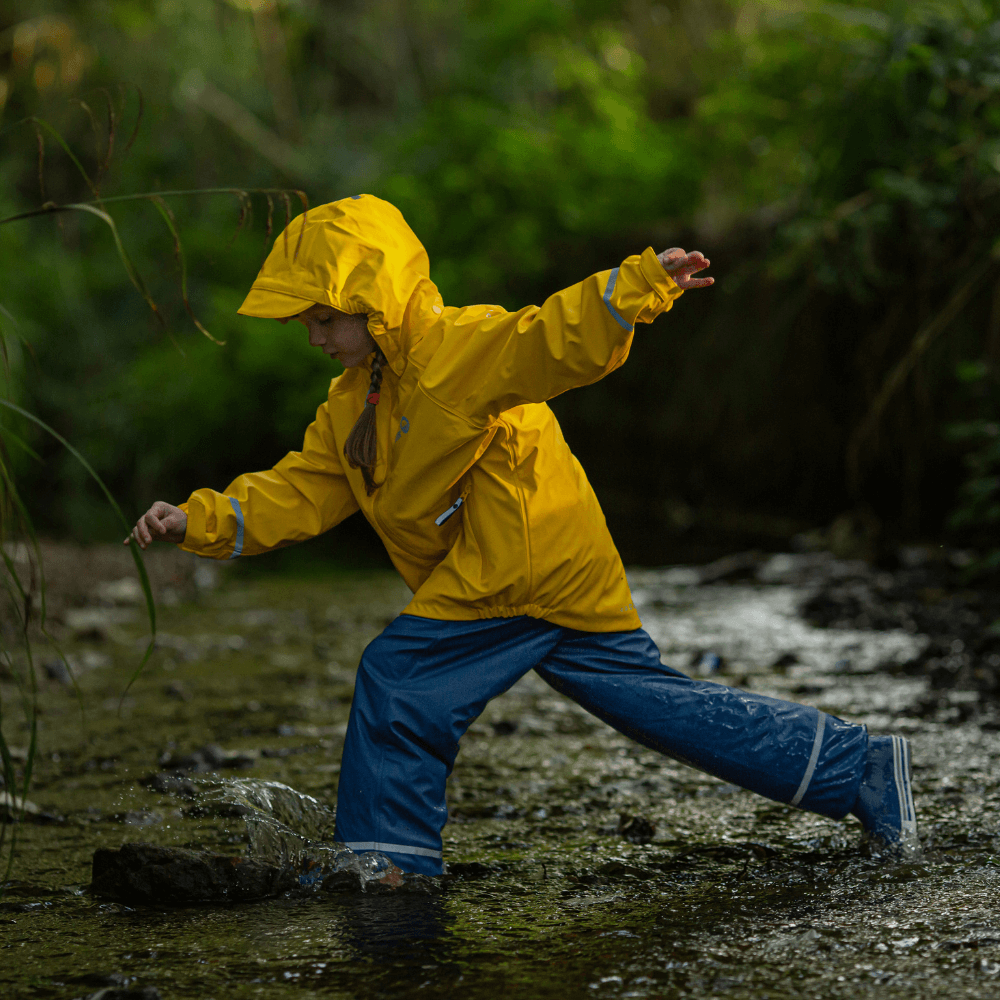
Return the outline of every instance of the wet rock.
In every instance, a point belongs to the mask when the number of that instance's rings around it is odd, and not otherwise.
[[[128,977],[120,973],[103,974],[99,973],[87,973],[71,978],[70,982],[76,985],[94,987],[127,987],[131,981]]]
[[[9,913],[25,913],[42,911],[48,908],[52,905],[50,901],[39,901],[27,903],[16,903],[12,902],[4,903],[0,903],[0,912]]]
[[[110,638],[114,639],[120,635],[120,626],[135,621],[136,611],[123,608],[70,608],[63,611],[63,620],[77,640],[86,639],[100,641]]]
[[[322,886],[323,891],[332,894],[361,892],[363,888],[363,882],[359,872],[348,869],[330,873],[323,879]]]
[[[176,772],[204,773],[224,769],[239,769],[251,767],[255,764],[258,756],[257,751],[243,750],[228,751],[215,744],[210,744],[188,754],[175,754],[169,751],[164,752],[159,759],[159,764],[166,769]]]
[[[182,905],[194,903],[240,902],[272,897],[294,888],[297,882],[294,872],[247,858],[139,843],[123,845],[120,849],[100,849],[94,853],[91,890],[94,895],[132,905]]]
[[[258,755],[255,751],[245,750],[238,750],[228,751],[215,744],[209,744],[202,748],[200,752],[214,769],[239,769],[251,767],[256,763]]]
[[[182,798],[195,798],[197,794],[197,788],[194,783],[180,773],[174,772],[159,772],[146,778],[140,779],[140,783],[151,790],[163,794],[172,794]]]
[[[190,701],[192,697],[190,692],[180,681],[173,681],[164,688],[164,693],[167,697],[186,702]]]
[[[95,596],[104,604],[129,606],[143,604],[145,599],[144,593],[138,580],[134,577],[126,577],[111,581],[103,581],[98,583],[95,589]]]
[[[725,556],[698,569],[699,577],[699,583],[704,584],[739,578],[751,577],[759,566],[764,562],[766,557],[760,551],[748,551]]]
[[[72,686],[73,682],[73,677],[66,663],[60,659],[51,659],[42,662],[43,670],[47,678],[65,686]]]
[[[120,973],[109,974],[86,974],[72,978],[71,982],[77,985],[91,988],[99,987],[96,991],[88,993],[77,1000],[160,1000],[161,995],[156,988],[148,986],[144,987],[133,985],[134,980]]]
[[[716,652],[709,651],[697,651],[692,657],[690,664],[691,668],[700,676],[705,677],[711,676],[724,670],[726,666],[726,660]]]
[[[100,990],[87,996],[82,1000],[162,1000],[160,992],[154,987],[116,987],[112,986]]]
[[[264,758],[285,758],[291,756],[316,750],[318,747],[315,745],[305,745],[296,747],[264,748],[260,750],[260,756]]]
[[[42,810],[39,806],[29,800],[25,800],[5,791],[0,791],[0,823],[10,823],[23,821],[38,824],[56,824],[64,822],[62,817]]]
[[[621,813],[617,831],[625,840],[635,844],[647,844],[651,842],[656,832],[656,824],[643,816],[633,816],[628,813]]]
[[[72,686],[76,678],[86,671],[106,667],[112,662],[109,656],[96,650],[84,650],[78,654],[66,658],[56,657],[43,661],[42,666],[47,678],[65,686]]]
[[[789,667],[799,664],[800,660],[797,654],[793,652],[785,652],[777,657],[771,665],[773,669],[780,672],[784,672]]]
[[[158,825],[163,822],[163,816],[159,813],[146,810],[132,810],[115,816],[115,818],[126,825],[135,826],[151,826]]]
[[[652,873],[645,869],[630,865],[619,859],[613,859],[597,869],[597,874],[601,876],[610,877],[615,879],[629,877],[645,880],[652,878]]]

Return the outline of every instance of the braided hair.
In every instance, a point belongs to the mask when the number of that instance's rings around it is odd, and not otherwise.
[[[345,443],[344,454],[351,468],[360,468],[368,497],[373,495],[381,484],[375,482],[374,475],[377,458],[377,442],[376,409],[379,399],[383,375],[382,367],[386,362],[386,357],[377,345],[371,367],[371,380],[363,410],[354,425]]]

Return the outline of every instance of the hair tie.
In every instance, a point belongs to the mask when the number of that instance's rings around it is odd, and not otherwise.
[[[366,403],[373,405],[377,405],[379,401],[380,396],[380,392],[370,392],[366,398]]]

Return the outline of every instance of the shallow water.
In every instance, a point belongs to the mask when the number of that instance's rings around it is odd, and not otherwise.
[[[436,895],[304,894],[252,904],[153,911],[100,902],[85,892],[93,850],[135,840],[243,854],[253,834],[257,851],[290,857],[327,840],[355,664],[362,648],[406,602],[406,590],[390,575],[361,574],[316,580],[232,579],[197,604],[162,609],[163,648],[117,710],[141,637],[141,624],[120,615],[105,642],[70,645],[79,663],[95,665],[80,676],[86,719],[70,689],[46,681],[41,737],[44,752],[30,798],[62,822],[21,827],[15,879],[0,902],[0,997],[87,997],[116,975],[168,998],[469,996],[580,997],[878,997],[983,996],[1000,991],[1000,844],[998,836],[1000,733],[916,713],[926,681],[875,670],[881,662],[903,662],[922,648],[920,635],[813,630],[794,613],[804,592],[787,585],[681,586],[678,576],[641,570],[631,576],[643,621],[672,665],[697,672],[724,663],[718,679],[818,705],[881,732],[902,731],[911,738],[922,851],[900,862],[861,851],[856,821],[834,822],[769,802],[656,756],[617,734],[529,675],[491,705],[467,733],[449,789],[448,862],[486,862],[492,875],[448,881]],[[199,802],[249,801],[282,825],[259,824],[143,787],[138,781],[207,744],[218,744],[243,766],[195,776]],[[634,846],[615,831],[625,811],[657,823],[652,843]],[[263,783],[278,782],[316,800],[311,802]]]

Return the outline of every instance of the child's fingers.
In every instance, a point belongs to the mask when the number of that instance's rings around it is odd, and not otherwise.
[[[159,517],[151,509],[144,517],[145,526],[150,533],[150,541],[152,537],[151,531],[155,531],[162,534],[165,530]]]
[[[151,514],[147,513],[140,521],[138,525],[140,532],[140,539],[145,542],[146,545],[150,544],[153,539],[149,529],[149,520],[152,516]]]
[[[710,261],[699,252],[693,252],[682,257],[674,259],[663,265],[670,275],[686,274],[703,269],[710,265]]]

